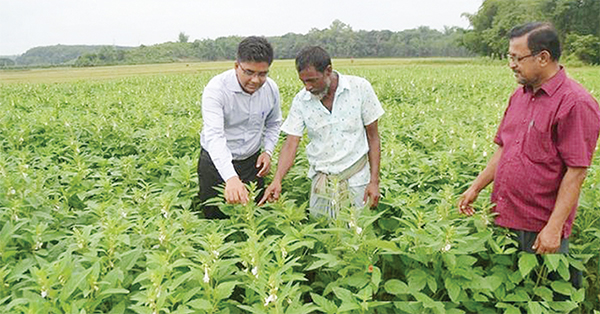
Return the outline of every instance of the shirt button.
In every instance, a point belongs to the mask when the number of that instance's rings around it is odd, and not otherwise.
[[[519,144],[520,142],[520,140],[516,140],[516,143]]]

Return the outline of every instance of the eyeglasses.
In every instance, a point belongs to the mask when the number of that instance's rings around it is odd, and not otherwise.
[[[268,75],[268,71],[261,72],[257,72],[250,70],[244,69],[241,64],[242,63],[238,63],[237,62],[238,66],[246,76],[252,77],[256,76],[261,79],[265,79]]]
[[[538,55],[541,52],[536,52],[538,53],[533,53],[528,55],[522,56],[517,56],[509,54],[506,55],[506,58],[510,60],[511,62],[515,63],[519,63],[523,60],[530,57]]]

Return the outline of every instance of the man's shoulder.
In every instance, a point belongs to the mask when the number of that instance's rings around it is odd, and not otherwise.
[[[593,96],[582,84],[571,78],[567,77],[564,83],[561,87],[562,93],[567,95],[567,98],[577,101],[581,101],[588,102],[586,101],[596,102]]]
[[[340,80],[342,83],[341,85],[351,90],[363,90],[367,89],[372,88],[371,83],[366,79],[362,77],[351,75],[339,74],[340,78]]]
[[[230,69],[215,76],[210,79],[205,88],[205,89],[214,90],[222,89],[227,87],[227,85],[232,78],[233,76],[233,79],[235,75],[233,69]]]

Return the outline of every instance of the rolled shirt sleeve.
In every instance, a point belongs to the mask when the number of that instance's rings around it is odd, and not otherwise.
[[[289,135],[297,136],[302,137],[305,127],[303,119],[302,110],[302,102],[297,94],[293,100],[287,117],[285,121],[281,127],[281,130],[285,133]]]
[[[361,89],[363,98],[362,105],[362,116],[363,124],[366,126],[371,124],[380,118],[384,113],[382,106],[377,97],[374,90],[371,85],[367,80],[363,79],[361,81],[362,85],[363,85]]]

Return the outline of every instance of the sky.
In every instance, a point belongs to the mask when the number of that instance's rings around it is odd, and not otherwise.
[[[476,13],[484,0],[330,0],[309,0],[293,1],[273,0],[255,1],[233,0],[39,0],[0,0],[0,55],[19,55],[34,47],[60,44],[67,45],[106,45],[129,46],[150,45],[178,40],[178,35],[182,32],[189,36],[189,41],[208,39],[234,35],[243,36],[255,35],[278,36],[291,32],[305,34],[313,28],[326,29],[337,19],[348,25],[354,30],[385,30],[398,31],[425,26],[440,30],[447,26],[469,27],[469,22],[461,13]]]

